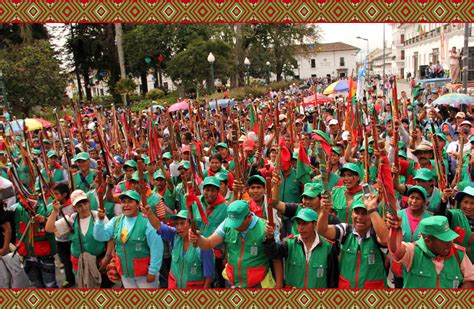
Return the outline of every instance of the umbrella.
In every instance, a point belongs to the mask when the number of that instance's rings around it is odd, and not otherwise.
[[[465,94],[459,93],[448,93],[450,94],[443,95],[436,99],[432,104],[439,105],[461,105],[459,104],[467,105],[474,104],[474,98],[471,96]]]
[[[168,112],[173,112],[181,110],[188,110],[189,108],[189,103],[185,101],[180,101],[174,104],[169,107]]]
[[[323,93],[326,94],[330,94],[336,92],[341,92],[348,91],[349,89],[349,85],[347,81],[345,80],[341,80],[331,84],[325,89]]]
[[[329,97],[321,94],[317,94],[316,96],[314,95],[309,96],[304,98],[303,100],[304,104],[302,105],[306,106],[316,104],[322,104],[329,103],[333,101],[334,100]]]
[[[42,123],[34,119],[27,118],[26,120],[21,119],[13,121],[10,122],[13,132],[22,132],[24,127],[25,121],[26,121],[27,130],[29,131],[33,131],[42,129],[43,127]]]
[[[222,108],[227,108],[228,104],[229,105],[232,107],[235,105],[235,101],[234,100],[226,99],[221,99],[219,100],[214,100],[209,102],[209,105],[211,109],[215,109],[217,108],[216,103],[216,101],[218,105],[219,103],[219,107]]]
[[[52,127],[53,125],[52,123],[45,120],[41,118],[35,118],[33,119],[26,119],[27,125],[27,127],[29,127],[28,123],[30,122],[28,121],[36,121],[42,124],[42,127],[47,128]]]

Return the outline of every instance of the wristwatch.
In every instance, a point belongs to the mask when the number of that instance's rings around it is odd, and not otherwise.
[[[372,208],[367,211],[367,215],[368,213],[369,215],[374,212],[378,212],[379,208],[377,207],[373,208]]]

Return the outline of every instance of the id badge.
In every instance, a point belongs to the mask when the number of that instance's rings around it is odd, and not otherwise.
[[[316,277],[317,276],[319,278],[320,278],[324,276],[324,268],[320,267],[322,268],[318,268],[317,271]]]
[[[135,251],[141,251],[143,247],[143,242],[139,240],[138,240],[135,245]]]
[[[250,254],[253,256],[257,256],[258,254],[258,247],[254,246],[253,245],[250,249]]]
[[[453,280],[453,288],[459,288],[460,282],[459,280]]]
[[[370,253],[368,256],[368,264],[370,265],[374,265],[375,263],[375,257],[373,253]]]
[[[195,274],[197,273],[197,267],[196,266],[192,266],[190,269],[190,273],[194,275]]]

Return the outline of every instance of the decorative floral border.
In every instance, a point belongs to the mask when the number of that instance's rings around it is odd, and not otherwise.
[[[471,22],[474,18],[474,1],[440,0],[433,1],[421,0],[386,1],[374,0],[242,0],[238,1],[220,0],[209,1],[201,0],[36,0],[0,0],[0,23],[26,23],[69,22],[102,23],[116,22],[135,23],[273,23],[296,22],[300,23],[339,22],[388,22],[392,23],[407,22]],[[279,307],[294,308],[298,307],[385,308],[403,307],[408,308],[432,308],[436,307],[451,308],[474,308],[474,290],[414,290],[410,289],[394,290],[232,290],[89,290],[70,289],[39,290],[0,290],[0,308],[49,307],[74,308],[105,307],[109,308],[136,307],[212,308],[249,307],[258,308]]]
[[[454,22],[458,23],[471,22],[474,18],[474,2],[461,0],[349,0],[186,0],[27,0],[0,0],[0,23],[32,23],[61,22],[106,23],[114,22],[135,23],[278,23],[293,22],[297,23],[366,22],[388,22],[392,23],[411,22]]]
[[[162,289],[154,290],[130,290],[126,289],[118,290],[103,290],[58,289],[54,290],[0,290],[0,308],[25,308],[29,307],[54,308],[121,308],[125,307],[142,308],[170,308],[270,308],[274,306],[280,308],[324,308],[328,307],[347,308],[472,308],[474,304],[474,294],[472,290],[437,289],[427,290],[401,289],[391,290],[349,290],[329,289],[325,290],[307,289],[274,290],[270,289],[246,290],[241,289],[211,290],[166,290]]]

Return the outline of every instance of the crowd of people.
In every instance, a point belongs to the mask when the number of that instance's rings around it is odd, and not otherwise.
[[[58,288],[56,264],[61,264],[66,278],[61,287],[99,288],[385,288],[473,288],[474,268],[471,262],[474,257],[474,168],[472,114],[458,106],[433,105],[434,100],[446,93],[441,89],[416,89],[411,98],[404,92],[398,95],[394,78],[393,93],[386,96],[370,85],[359,100],[352,96],[352,87],[347,97],[335,97],[332,103],[303,102],[303,97],[310,95],[314,87],[288,92],[271,90],[262,98],[249,97],[241,102],[211,109],[190,100],[187,109],[174,112],[158,109],[134,113],[124,109],[104,109],[86,105],[74,106],[75,114],[57,113],[55,126],[16,135],[3,132],[0,156],[1,173],[0,242],[0,287]]]

